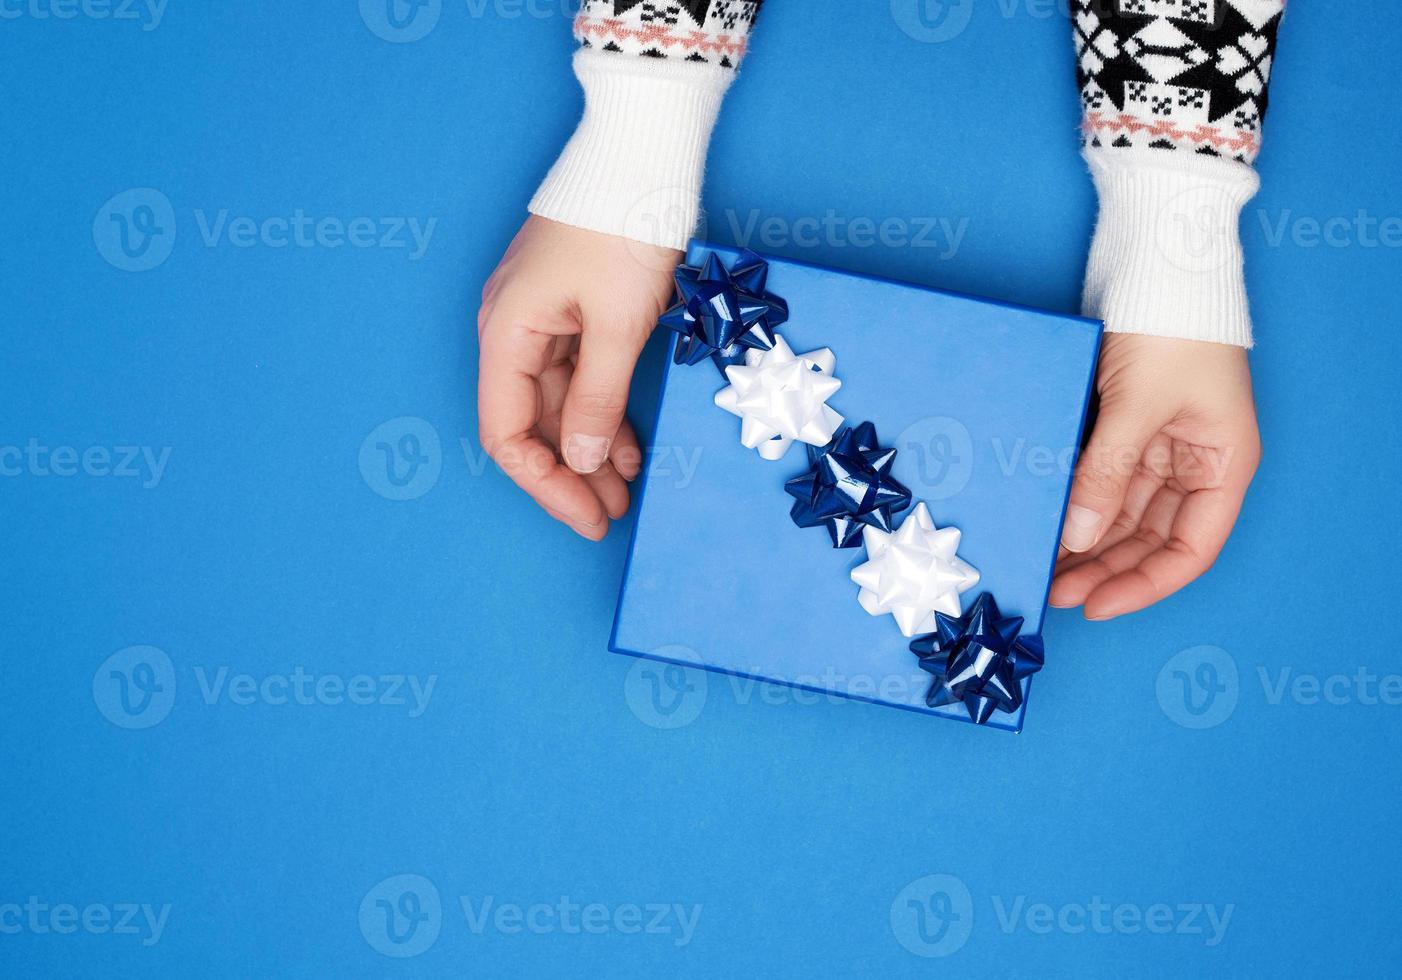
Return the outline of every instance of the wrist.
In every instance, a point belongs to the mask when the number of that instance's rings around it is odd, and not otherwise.
[[[735,73],[726,67],[682,61],[624,57],[586,49],[575,54],[574,67],[585,94],[585,112],[579,126],[529,205],[531,213],[562,223],[667,248],[684,249],[697,221],[706,152],[723,96]]]
[[[1251,167],[1234,161],[1151,149],[1089,148],[1084,152],[1098,191],[1100,210],[1085,277],[1083,313],[1104,320],[1108,331],[1214,342],[1248,348],[1253,344],[1239,232],[1240,210],[1259,188],[1259,178]]]

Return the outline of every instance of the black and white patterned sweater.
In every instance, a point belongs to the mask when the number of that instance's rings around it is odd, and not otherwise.
[[[1104,319],[1109,330],[1252,345],[1237,227],[1241,208],[1259,186],[1254,171],[1285,0],[1070,0],[1076,72],[1083,107],[1082,146],[1099,194],[1100,212],[1085,279],[1084,313]],[[586,111],[579,128],[532,202],[531,211],[556,221],[681,249],[696,224],[706,148],[725,91],[739,67],[764,0],[583,0],[573,31],[580,46],[574,65],[586,93]],[[853,6],[882,17],[881,4]]]

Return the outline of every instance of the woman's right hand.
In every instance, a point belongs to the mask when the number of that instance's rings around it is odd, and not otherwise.
[[[501,468],[546,511],[584,537],[597,542],[607,534],[608,518],[622,518],[629,506],[628,486],[641,470],[642,453],[625,413],[632,375],[643,346],[671,297],[673,272],[682,253],[561,224],[533,215],[525,222],[485,286],[478,321],[480,351],[478,397],[481,444]]]

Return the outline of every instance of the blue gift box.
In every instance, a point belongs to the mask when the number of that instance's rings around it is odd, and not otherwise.
[[[963,595],[965,610],[983,590],[993,593],[1004,614],[1025,617],[1024,634],[1041,631],[1076,449],[1080,440],[1102,330],[1099,322],[772,258],[767,289],[788,301],[792,318],[778,330],[796,353],[830,347],[842,387],[828,402],[851,425],[872,420],[883,445],[897,449],[893,475],[927,505],[936,525],[962,531],[959,554],[982,573],[978,586]],[[850,571],[866,560],[865,548],[835,549],[824,527],[799,529],[790,518],[785,481],[809,469],[804,445],[795,443],[781,461],[767,461],[740,443],[740,420],[712,403],[726,381],[710,363],[677,366],[668,358],[654,429],[652,466],[647,466],[609,649],[618,652],[969,721],[964,705],[926,706],[931,681],[891,616],[871,616],[861,607]],[[693,242],[686,263],[699,267],[711,251],[732,266],[737,250]],[[995,712],[987,725],[1020,732],[1031,678],[1025,678],[1023,707],[1014,713]],[[1047,669],[1056,669],[1056,650],[1050,649]]]

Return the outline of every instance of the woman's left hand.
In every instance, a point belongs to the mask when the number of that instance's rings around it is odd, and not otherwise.
[[[1089,444],[1078,461],[1062,538],[1063,547],[1050,596],[1050,605],[1067,608],[1082,605],[1087,619],[1104,620],[1143,609],[1187,585],[1211,567],[1228,538],[1262,455],[1246,350],[1228,345],[1126,334],[1110,334],[1104,339],[1099,376],[1100,410]]]

